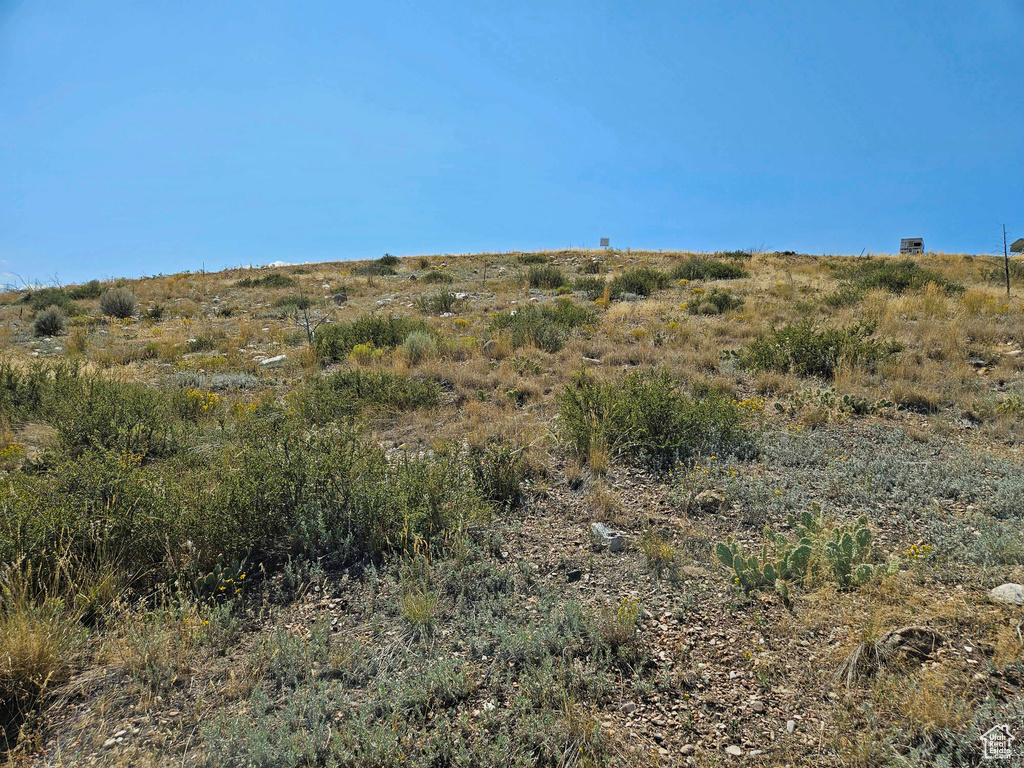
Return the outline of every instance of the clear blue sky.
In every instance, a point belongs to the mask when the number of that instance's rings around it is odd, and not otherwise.
[[[595,246],[603,234],[616,246],[710,250],[761,246],[815,253],[892,252],[901,236],[922,236],[931,250],[993,252],[1002,221],[1016,237],[1024,234],[1024,0],[886,2],[559,2],[555,0],[503,2],[57,2],[0,0],[0,270],[67,281],[266,262],[362,258],[398,254]]]

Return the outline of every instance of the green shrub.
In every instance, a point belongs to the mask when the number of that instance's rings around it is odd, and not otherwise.
[[[748,260],[752,258],[752,254],[748,251],[737,250],[733,251],[716,252],[714,255],[719,258],[728,258],[736,260]]]
[[[580,267],[580,273],[587,275],[596,275],[602,273],[602,264],[598,261],[588,261]]]
[[[166,313],[166,309],[162,304],[157,303],[148,308],[143,314],[143,319],[154,321],[159,321],[163,319]]]
[[[697,257],[691,257],[673,267],[672,276],[674,280],[725,280],[741,278],[748,276],[747,271],[736,265],[715,260]]]
[[[522,483],[526,474],[526,465],[522,449],[514,446],[501,443],[491,443],[483,448],[471,448],[468,455],[475,483],[483,498],[500,511],[512,511],[519,508],[524,498]]]
[[[416,365],[426,360],[436,358],[438,349],[437,340],[433,334],[425,331],[413,331],[406,337],[401,346],[403,352],[411,364]]]
[[[605,289],[606,283],[604,279],[596,277],[582,277],[576,279],[572,285],[573,292],[583,292],[588,300],[594,301],[602,297]]]
[[[274,301],[272,306],[276,308],[282,308],[292,312],[299,311],[310,308],[315,303],[313,299],[305,295],[288,295],[279,298]]]
[[[632,294],[647,297],[656,291],[667,287],[670,280],[668,275],[659,271],[646,267],[641,267],[621,273],[612,279],[610,289],[612,298],[619,299],[625,294]]]
[[[64,332],[66,327],[66,317],[63,310],[57,306],[50,306],[37,314],[33,324],[33,331],[35,336],[40,337],[50,337],[58,335]]]
[[[593,323],[596,316],[592,310],[576,304],[569,298],[561,298],[556,300],[553,306],[539,307],[532,304],[516,311],[496,314],[493,318],[489,327],[491,331],[504,331],[508,336],[514,349],[530,344],[548,352],[556,352],[561,349],[570,331]]]
[[[75,313],[71,310],[72,300],[67,290],[57,287],[45,287],[28,292],[22,300],[28,303],[32,310],[38,312],[54,306],[64,309],[65,313]]]
[[[399,257],[394,256],[390,254],[386,254],[378,259],[378,263],[379,263],[385,266],[393,267],[397,267],[400,263]]]
[[[433,407],[438,404],[440,391],[438,385],[432,381],[397,375],[386,371],[365,371],[357,369],[341,372],[317,379],[289,398],[308,421],[316,425],[325,424],[357,414],[366,406],[398,411],[404,411]]]
[[[565,281],[564,276],[560,268],[553,266],[533,266],[529,271],[529,284],[531,288],[544,289],[556,289],[562,286]]]
[[[383,257],[381,259],[375,260],[358,267],[353,270],[356,274],[361,274],[369,276],[392,276],[397,274],[397,270],[390,260]]]
[[[729,291],[716,288],[698,298],[693,298],[687,305],[687,312],[692,315],[718,315],[742,307],[744,303],[744,299],[733,294]]]
[[[294,278],[279,272],[273,272],[257,278],[247,277],[240,280],[235,285],[245,288],[277,288],[290,287],[296,285]]]
[[[423,280],[428,283],[442,283],[449,284],[454,282],[454,276],[448,272],[435,269],[428,272],[424,275]]]
[[[121,319],[129,318],[135,313],[137,306],[137,299],[134,293],[124,288],[114,288],[106,290],[100,297],[99,304],[101,312],[105,315]]]
[[[462,305],[463,301],[454,294],[446,289],[443,289],[429,296],[419,296],[415,301],[416,307],[421,311],[428,314],[440,314],[453,311]]]
[[[99,298],[102,293],[102,287],[100,282],[94,279],[86,283],[69,289],[68,292],[69,297],[74,300],[83,300]]]
[[[618,456],[632,462],[664,467],[698,454],[707,453],[750,452],[751,434],[745,425],[746,417],[739,405],[729,397],[716,393],[708,393],[700,398],[691,398],[680,392],[678,382],[666,371],[633,372],[617,382],[598,382],[583,372],[558,395],[560,433],[563,440],[572,452],[582,458],[588,457],[593,449],[606,447]]]
[[[547,264],[549,259],[547,255],[537,253],[518,254],[517,259],[518,263],[525,265],[532,265]]]
[[[418,265],[421,270],[425,270],[430,268],[430,259],[427,257],[420,257],[418,260]]]
[[[872,339],[873,326],[858,325],[843,329],[817,329],[811,320],[806,320],[799,323],[772,329],[770,333],[759,337],[734,356],[742,367],[751,370],[790,372],[803,376],[818,376],[830,380],[841,363],[875,369],[879,363],[898,353],[901,348],[897,342]]]
[[[314,343],[320,359],[329,362],[334,362],[345,359],[356,344],[370,344],[379,349],[389,349],[399,346],[411,332],[418,330],[430,330],[423,322],[401,317],[370,314],[362,316],[351,322],[323,326],[317,330]]]
[[[835,267],[837,275],[850,285],[863,292],[876,288],[881,288],[892,293],[902,294],[910,290],[919,290],[929,283],[933,283],[949,293],[961,293],[965,290],[962,285],[948,280],[936,271],[920,267],[917,263],[909,260],[899,260],[866,258],[855,262]]]

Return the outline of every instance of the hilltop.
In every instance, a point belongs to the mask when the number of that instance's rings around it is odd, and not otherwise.
[[[998,723],[1024,734],[1022,608],[991,597],[994,586],[1024,582],[1024,290],[1018,265],[1007,297],[1001,259],[960,254],[862,258],[735,252],[709,254],[576,250],[322,263],[46,287],[0,295],[0,587],[0,722],[12,765],[236,766],[537,765],[950,766],[979,760],[981,734]]]

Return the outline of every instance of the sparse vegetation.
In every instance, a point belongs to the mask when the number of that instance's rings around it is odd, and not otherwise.
[[[1016,691],[1024,664],[1018,610],[989,598],[991,587],[1020,580],[1023,563],[1024,296],[993,283],[990,259],[935,254],[908,259],[824,259],[787,252],[693,254],[569,250],[540,254],[488,254],[197,273],[9,292],[0,307],[0,748],[13,764],[366,765],[699,765],[728,760],[841,768],[976,762],[978,737],[996,722],[1023,723]],[[112,290],[136,296],[132,312],[115,322],[102,303]],[[524,280],[534,268],[561,276],[535,291]],[[57,338],[36,329],[47,312],[65,319]],[[304,311],[326,319],[309,338],[295,318]]]

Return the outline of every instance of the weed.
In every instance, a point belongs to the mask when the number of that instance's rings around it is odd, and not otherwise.
[[[673,267],[672,272],[672,278],[676,280],[726,280],[742,278],[748,276],[748,272],[739,266],[715,260],[698,257],[691,257]]]
[[[647,267],[641,267],[623,272],[613,278],[609,286],[611,297],[617,300],[628,294],[647,297],[656,291],[668,287],[670,280],[669,275]]]

